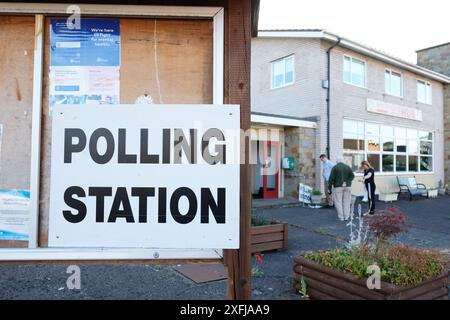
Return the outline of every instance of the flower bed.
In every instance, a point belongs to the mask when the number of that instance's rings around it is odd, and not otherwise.
[[[421,299],[448,299],[448,258],[436,251],[421,249],[403,245],[394,245],[387,240],[411,227],[407,222],[407,217],[398,208],[390,208],[371,217],[362,218],[370,236],[362,239],[359,243],[333,250],[308,253],[303,256],[294,258],[294,270],[295,288],[305,294],[307,285],[308,296],[314,299],[394,299],[398,300]],[[377,269],[377,276],[372,272]],[[374,286],[374,279],[378,285]]]
[[[414,285],[398,285],[381,280],[380,289],[369,289],[367,285],[367,277],[360,278],[351,272],[337,269],[315,262],[304,257],[294,257],[294,274],[295,286],[296,290],[300,290],[302,286],[301,284],[302,278],[307,285],[307,292],[309,297],[313,299],[324,300],[416,300],[448,300],[448,271],[444,270],[440,275],[418,283]]]

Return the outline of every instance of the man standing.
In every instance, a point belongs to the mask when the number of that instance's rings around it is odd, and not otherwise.
[[[347,165],[343,163],[343,158],[339,156],[336,160],[337,164],[333,167],[331,171],[329,180],[329,184],[334,187],[334,204],[338,214],[338,218],[342,221],[350,219],[351,209],[351,200],[352,196],[351,191],[351,185],[354,178],[354,174],[351,168]]]
[[[320,157],[319,157],[323,165],[323,169],[322,174],[324,178],[324,182],[326,198],[328,207],[332,207],[334,203],[333,201],[332,188],[329,182],[329,180],[332,168],[334,167],[334,163],[329,160],[325,154],[321,154]]]

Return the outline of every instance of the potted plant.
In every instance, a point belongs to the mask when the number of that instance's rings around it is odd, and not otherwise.
[[[379,195],[379,199],[380,201],[389,202],[397,201],[398,199],[398,192],[394,192],[389,190],[382,190]]]
[[[358,243],[347,247],[326,251],[313,252],[294,258],[294,272],[295,286],[297,291],[305,287],[304,281],[308,289],[307,295],[313,299],[356,299],[379,300],[448,299],[448,259],[437,251],[421,249],[397,244],[392,244],[389,240],[409,228],[405,214],[395,208],[389,208],[384,211],[380,211],[375,216],[363,218],[366,237],[362,237]]]
[[[314,190],[311,194],[311,203],[315,205],[320,205],[322,202],[322,192],[318,190]]]
[[[427,190],[428,194],[428,198],[436,198],[438,195],[438,188],[432,188]]]
[[[252,253],[257,253],[274,250],[282,250],[287,248],[288,242],[288,224],[286,223],[280,222],[267,217],[253,215],[252,217],[251,238],[251,249]]]
[[[442,181],[443,180],[439,180],[438,185],[438,194],[441,196],[445,196],[446,192],[446,185],[445,187]]]

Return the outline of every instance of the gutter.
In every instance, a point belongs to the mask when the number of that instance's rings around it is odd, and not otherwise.
[[[402,60],[377,50],[348,39],[340,37],[337,35],[324,30],[306,30],[302,31],[288,30],[260,30],[258,34],[258,38],[313,38],[326,40],[332,42],[336,42],[340,40],[340,46],[344,48],[349,49],[364,55],[411,72],[445,84],[450,84],[450,77],[444,75],[439,73]]]
[[[341,43],[341,39],[339,36],[337,40],[327,51],[327,82],[328,80],[327,87],[327,100],[326,98],[327,106],[327,145],[326,150],[327,158],[330,159],[330,121],[331,99],[331,51],[337,46]]]
[[[340,41],[340,46],[354,51],[375,59],[403,69],[411,72],[445,84],[450,84],[450,77],[444,75],[434,71],[425,68],[412,63],[407,62],[366,46],[362,45],[351,40],[340,37],[337,35],[324,31],[322,35],[322,39],[330,41]]]

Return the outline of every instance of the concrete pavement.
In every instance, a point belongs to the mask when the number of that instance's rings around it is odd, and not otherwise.
[[[219,281],[198,285],[173,270],[173,266],[153,266],[137,265],[115,266],[81,266],[81,290],[69,290],[66,286],[67,277],[66,266],[0,266],[0,299],[224,299],[226,294],[226,281]],[[307,251],[323,250],[342,246],[348,238],[349,230],[345,223],[339,221],[334,209],[312,209],[299,206],[294,207],[274,208],[272,205],[270,209],[262,207],[254,210],[254,214],[272,217],[289,223],[289,245],[287,250],[262,254],[263,266],[253,258],[253,265],[261,271],[253,280],[253,298],[258,299],[300,299],[292,290],[292,258]],[[399,206],[408,216],[411,223],[415,225],[407,234],[401,236],[398,241],[417,246],[434,248],[450,254],[450,197],[435,199],[397,202],[391,205]],[[378,202],[378,207],[383,208],[388,205]]]

